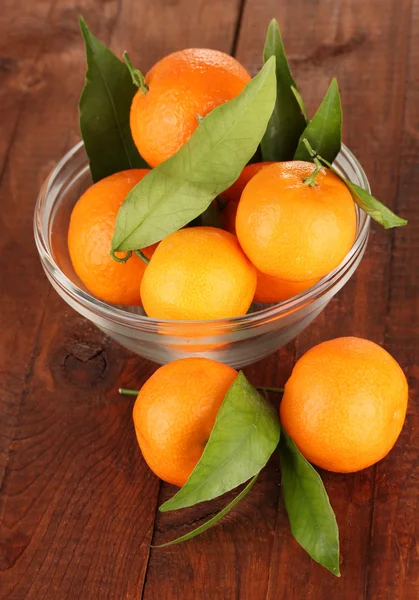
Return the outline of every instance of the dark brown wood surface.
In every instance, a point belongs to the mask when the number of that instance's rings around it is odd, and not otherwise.
[[[238,599],[243,600],[419,600],[419,453],[418,358],[419,324],[419,0],[152,0],[32,0],[3,0],[0,4],[0,404],[0,600]],[[156,367],[114,344],[59,299],[44,277],[32,238],[32,213],[39,186],[53,165],[77,139],[77,101],[84,75],[84,55],[76,21],[81,12],[95,33],[119,52],[128,48],[135,63],[146,70],[161,56],[182,47],[207,46],[234,53],[252,74],[258,71],[266,28],[271,16],[279,18],[292,65],[310,109],[315,108],[333,75],[338,77],[345,109],[345,141],[362,161],[376,195],[411,221],[406,229],[386,232],[374,225],[367,252],[356,274],[314,323],[293,344],[245,371],[256,384],[283,385],[296,358],[315,343],[341,335],[361,335],[384,345],[400,362],[410,380],[410,404],[405,428],[393,452],[375,467],[354,475],[322,474],[340,525],[343,576],[339,580],[311,561],[291,537],[280,496],[278,464],[273,459],[250,494],[219,525],[193,541],[162,550],[149,547],[186,532],[220,507],[224,500],[175,514],[156,512],[157,505],[173,493],[171,486],[160,483],[143,462],[133,434],[130,399],[118,397],[117,386],[139,387]]]

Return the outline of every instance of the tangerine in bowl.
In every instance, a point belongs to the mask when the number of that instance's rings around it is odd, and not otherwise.
[[[67,238],[72,211],[80,197],[92,184],[88,163],[81,141],[61,159],[43,184],[36,205],[34,217],[34,233],[43,268],[51,284],[60,296],[74,309],[93,323],[111,338],[140,356],[161,364],[190,356],[205,357],[239,368],[268,356],[289,342],[305,329],[324,309],[333,296],[343,287],[358,267],[367,246],[371,218],[355,205],[356,219],[355,239],[350,249],[337,267],[310,287],[299,292],[291,298],[278,303],[254,302],[246,316],[208,320],[179,320],[148,317],[141,306],[120,305],[98,299],[86,288],[74,270],[68,247]],[[368,180],[360,164],[348,148],[343,146],[333,165],[339,173],[365,190],[370,191]]]

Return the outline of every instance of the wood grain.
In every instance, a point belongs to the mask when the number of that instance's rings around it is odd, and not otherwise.
[[[403,126],[403,145],[400,158],[399,181],[396,206],[409,220],[409,226],[401,231],[395,232],[390,274],[391,285],[386,323],[386,347],[405,368],[410,390],[407,421],[395,448],[385,460],[376,466],[374,504],[367,584],[367,600],[415,600],[419,594],[419,521],[418,517],[419,463],[419,442],[418,438],[419,418],[417,401],[419,389],[418,350],[419,328],[419,276],[417,264],[411,257],[419,257],[419,210],[417,199],[419,184],[418,158],[419,154],[419,76],[418,72],[419,54],[419,1],[414,0],[412,13],[405,118]]]
[[[32,239],[32,211],[39,186],[58,158],[78,139],[77,102],[84,76],[84,55],[77,22],[80,7],[68,0],[57,3],[33,5],[29,12],[18,6],[22,16],[7,41],[7,54],[14,57],[23,52],[26,63],[21,67],[37,76],[28,93],[22,94],[19,85],[20,69],[10,73],[7,83],[8,106],[20,108],[17,112],[5,110],[0,114],[7,133],[8,120],[15,119],[5,154],[1,195],[9,201],[1,214],[2,333],[4,342],[0,356],[2,378],[0,455],[1,459],[0,548],[0,587],[2,599],[45,598],[141,598],[159,486],[140,456],[131,424],[131,403],[115,395],[118,384],[139,386],[155,367],[139,361],[106,339],[71,310],[51,291],[41,269],[35,248],[27,241]],[[81,11],[96,34],[117,50],[138,45],[137,2],[85,2]],[[171,21],[170,49],[196,45],[205,38],[205,3],[196,3],[195,28],[187,15],[188,2],[160,3],[153,5],[163,18]],[[138,49],[146,69],[161,54],[161,29],[153,10],[141,21],[149,40]],[[230,35],[223,49],[230,50],[236,23],[236,3],[232,2],[225,23]],[[10,252],[19,256],[18,266],[10,261]],[[175,19],[175,14],[184,14],[184,19]]]
[[[4,0],[0,14],[0,232],[0,328],[2,335],[0,355],[0,600],[194,599],[287,600],[414,600],[419,597],[417,496],[419,485],[417,428],[418,424],[418,212],[417,208],[419,133],[418,111],[419,97],[419,0],[295,0],[286,4],[268,0],[135,0],[36,0]],[[344,97],[345,141],[363,163],[375,194],[411,221],[406,229],[388,233],[373,225],[368,251],[355,276],[297,342],[245,370],[254,384],[283,385],[298,355],[321,340],[342,335],[360,335],[384,344],[408,372],[411,394],[407,424],[393,452],[376,467],[354,475],[323,474],[341,529],[342,579],[338,580],[310,560],[292,539],[280,496],[278,461],[274,457],[251,492],[219,525],[193,541],[166,549],[150,549],[150,543],[159,544],[191,530],[220,509],[233,495],[176,513],[157,513],[157,506],[175,492],[174,487],[159,484],[142,459],[136,443],[131,420],[132,399],[117,396],[117,386],[139,387],[156,367],[112,343],[58,298],[44,277],[32,239],[32,211],[40,184],[58,158],[78,139],[77,100],[83,80],[84,59],[77,21],[80,12],[97,35],[120,53],[127,48],[136,65],[144,71],[166,53],[189,46],[211,47],[235,54],[253,74],[259,69],[266,27],[273,15],[279,19],[294,72],[312,113],[335,74]]]
[[[133,360],[75,313],[63,307],[60,299],[54,293],[48,301],[48,313],[41,325],[41,333],[36,345],[32,376],[25,391],[18,425],[16,429],[3,487],[0,569],[2,598],[11,599],[126,597],[139,598],[146,565],[159,483],[142,460],[135,439],[131,416],[132,401],[118,395],[115,384],[121,378],[134,378]],[[152,365],[143,364],[141,377],[134,377],[140,385],[151,372]]]
[[[15,57],[33,37],[35,58],[30,68],[33,84],[22,99],[17,81],[9,80],[10,100],[22,103],[4,165],[1,194],[7,201],[2,211],[1,272],[3,279],[1,317],[4,344],[0,356],[5,392],[2,396],[2,443],[4,474],[1,488],[0,573],[2,598],[118,597],[121,592],[134,598],[140,596],[146,565],[159,485],[141,459],[133,436],[129,405],[116,396],[117,379],[128,374],[127,353],[113,345],[68,308],[52,293],[42,271],[32,240],[32,215],[34,203],[40,184],[55,162],[77,138],[77,100],[83,80],[83,50],[77,30],[77,8],[70,1],[50,6],[47,20],[41,18],[44,7],[39,3],[40,18],[22,18],[22,26],[9,41],[8,52]],[[151,370],[145,362],[142,371],[144,378]],[[14,265],[11,259],[13,253],[20,258]],[[23,73],[17,72],[14,77],[18,81]],[[35,43],[39,39],[39,51]]]
[[[399,164],[402,140],[402,125],[408,49],[410,2],[391,3],[352,1],[310,3],[298,0],[290,4],[282,4],[280,10],[276,2],[250,3],[245,11],[238,47],[238,57],[246,63],[258,67],[258,55],[254,53],[255,47],[263,42],[263,23],[277,15],[283,31],[287,51],[290,55],[294,74],[303,92],[311,113],[319,103],[332,76],[337,75],[343,99],[345,128],[344,141],[356,153],[367,173],[374,192],[390,206],[395,206],[398,185],[393,166]],[[313,563],[291,538],[285,513],[280,504],[270,570],[268,599],[300,599],[302,587],[308,599],[341,598],[351,600],[364,598],[369,556],[369,543],[373,506],[374,468],[355,475],[322,474],[340,527],[342,580],[338,580]],[[384,344],[390,285],[390,265],[393,234],[373,225],[368,250],[355,276],[308,329],[296,341],[297,357],[320,341],[343,335],[358,335]],[[397,48],[392,44],[392,57],[388,56],[390,40],[398,40]],[[295,24],[308,23],[304,36]]]

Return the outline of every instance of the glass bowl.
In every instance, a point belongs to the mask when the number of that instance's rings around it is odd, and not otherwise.
[[[239,368],[265,357],[285,345],[305,329],[349,279],[359,264],[367,246],[370,223],[370,218],[357,207],[357,234],[353,246],[341,264],[331,273],[311,288],[289,300],[273,305],[254,305],[254,311],[241,317],[208,321],[178,321],[158,320],[147,317],[140,307],[121,307],[105,303],[92,296],[84,286],[75,273],[70,260],[67,245],[67,232],[72,209],[80,195],[91,183],[87,159],[81,141],[69,151],[59,162],[43,184],[36,205],[34,217],[34,233],[43,268],[52,286],[69,305],[92,322],[106,334],[138,355],[161,364],[189,356],[203,356]],[[334,164],[337,170],[353,182],[369,191],[369,183],[361,166],[355,156],[344,146]]]

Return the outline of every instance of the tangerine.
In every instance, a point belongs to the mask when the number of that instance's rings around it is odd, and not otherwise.
[[[159,319],[194,320],[229,318],[245,314],[252,302],[256,286],[256,271],[241,249],[236,237],[228,232],[210,227],[192,227],[179,230],[167,236],[158,246],[145,272],[141,285],[141,295],[144,308],[148,316]]]
[[[355,337],[343,337],[324,342],[311,349],[298,360],[286,385],[280,408],[281,423],[301,452],[309,461],[322,468],[341,473],[358,471],[372,465],[383,458],[393,447],[401,431],[407,410],[408,392],[406,377],[398,364],[388,352],[373,342]]]
[[[154,167],[172,156],[190,137],[198,125],[198,117],[204,117],[216,107],[237,96],[251,79],[250,75],[236,59],[218,50],[191,48],[170,54],[155,64],[145,77],[145,83],[149,90],[145,93],[140,88],[132,101],[130,116],[130,125],[133,138],[140,153],[149,165]]]
[[[245,253],[256,267],[262,272],[287,281],[304,281],[321,278],[337,267],[351,248],[356,234],[356,214],[353,199],[345,183],[329,169],[323,168],[317,175],[314,185],[306,185],[307,180],[316,168],[312,163],[301,161],[289,161],[266,166],[250,180],[242,193],[236,216],[236,230],[239,241]]]
[[[159,368],[147,381],[138,394],[133,411],[133,417],[137,439],[145,460],[154,473],[163,480],[178,486],[184,485],[200,458],[213,428],[217,414],[227,392],[237,375],[237,371],[226,365],[204,358],[186,358],[171,362]]]
[[[237,209],[240,198],[243,191],[248,182],[261,170],[268,165],[273,164],[272,162],[267,161],[265,162],[253,163],[245,166],[237,180],[228,188],[220,194],[222,200],[227,203],[221,213],[221,220],[224,228],[234,234],[236,235],[235,224]]]
[[[257,284],[254,299],[255,302],[266,303],[275,303],[285,301],[299,294],[308,289],[317,283],[319,279],[315,279],[303,281],[288,281],[260,272],[262,271],[257,270]]]
[[[68,233],[68,248],[72,264],[77,275],[92,294],[107,302],[124,305],[141,305],[140,285],[146,265],[137,255],[133,255],[125,264],[116,262],[110,255],[111,243],[118,211],[128,193],[149,171],[148,169],[133,169],[114,174],[99,181],[88,188],[74,206],[71,216]],[[151,259],[156,245],[143,249],[146,256]],[[126,253],[116,253],[121,258]]]

